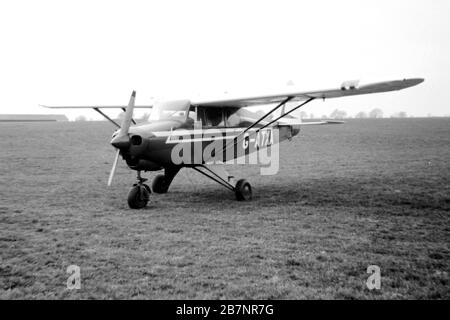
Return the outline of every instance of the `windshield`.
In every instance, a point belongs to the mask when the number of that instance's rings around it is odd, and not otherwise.
[[[169,120],[173,120],[184,121],[186,120],[188,111],[190,106],[190,102],[185,100],[180,101],[173,101],[167,102],[157,103],[153,106],[152,111],[149,118],[150,121]]]

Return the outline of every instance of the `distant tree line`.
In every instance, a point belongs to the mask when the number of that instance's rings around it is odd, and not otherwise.
[[[357,113],[354,117],[356,119],[366,119],[370,118],[374,119],[383,118],[385,113],[379,108],[375,108],[368,113],[363,111]],[[324,119],[341,119],[352,118],[345,110],[336,109],[328,115],[323,115],[319,118]],[[302,110],[298,116],[302,119],[317,119],[313,113],[309,114]],[[390,116],[392,118],[407,118],[408,116],[405,111],[395,113]],[[144,113],[141,117],[134,119],[138,122],[145,122],[149,120],[150,113]],[[75,121],[88,121],[87,116],[81,115],[77,117],[76,116]],[[122,112],[118,116],[116,120],[120,122],[122,121],[125,114],[126,113]],[[256,116],[262,117],[265,113],[262,111],[258,111]],[[428,115],[429,117],[432,115]]]
[[[403,112],[394,113],[396,114],[391,115],[391,118],[406,118],[408,117],[407,113],[402,111]]]
[[[81,116],[77,116],[75,119],[75,121],[80,122],[82,122],[87,121],[87,117],[83,115],[79,115]]]
[[[384,114],[382,110],[378,108],[376,108],[372,110],[367,114],[367,113],[362,111],[356,114],[355,117],[356,118],[360,119],[369,118],[383,118]]]
[[[148,121],[150,114],[151,113],[145,113],[140,117],[134,119],[138,122],[144,122]],[[79,122],[90,121],[85,115],[80,115],[75,118],[75,121]],[[126,113],[122,112],[116,117],[118,118],[114,119],[120,123],[121,123]],[[101,119],[105,121],[107,119]]]
[[[384,112],[379,108],[375,108],[368,112],[361,111],[354,115],[354,119],[378,119],[384,117]],[[345,110],[336,109],[328,115],[323,115],[319,118],[326,119],[340,119],[353,118]],[[402,111],[402,112],[395,113],[390,116],[392,118],[407,118],[408,116],[407,112]],[[308,115],[306,112],[302,111],[299,116],[303,119],[307,119]],[[310,114],[309,119],[315,119],[314,114]]]

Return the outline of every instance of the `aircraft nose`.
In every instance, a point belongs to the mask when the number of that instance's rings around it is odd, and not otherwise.
[[[128,148],[130,145],[130,139],[128,135],[126,135],[118,136],[120,135],[116,136],[111,140],[111,146],[112,144],[115,148],[122,149]]]

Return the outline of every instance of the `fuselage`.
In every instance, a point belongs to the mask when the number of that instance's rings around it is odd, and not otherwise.
[[[154,120],[147,123],[134,126],[129,129],[129,138],[131,143],[127,149],[122,150],[121,154],[126,161],[128,166],[133,170],[156,171],[169,166],[190,166],[204,164],[220,158],[222,163],[248,155],[261,149],[291,138],[299,133],[299,126],[283,125],[278,125],[258,130],[264,125],[263,121],[253,128],[242,134],[252,123],[247,119],[236,126],[201,126],[190,119],[183,120],[175,119],[173,120]],[[182,154],[184,161],[173,162],[176,152]],[[186,154],[186,149],[190,154]]]

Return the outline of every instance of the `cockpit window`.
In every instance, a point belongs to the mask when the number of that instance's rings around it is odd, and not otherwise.
[[[158,103],[155,103],[152,109],[149,119],[151,121],[167,120],[171,120],[186,121],[190,105],[190,101],[182,100],[180,101],[174,101]]]
[[[238,127],[242,120],[239,112],[240,108],[229,108],[231,107],[226,108],[214,107],[207,108],[203,107],[198,109],[199,113],[199,119],[202,123],[204,127]]]
[[[229,108],[225,110],[226,113],[227,127],[237,127],[241,124],[242,120],[240,109],[231,109]]]
[[[210,109],[205,109],[206,125],[209,126],[224,126],[223,120],[223,116],[222,109],[220,108],[208,108]]]

